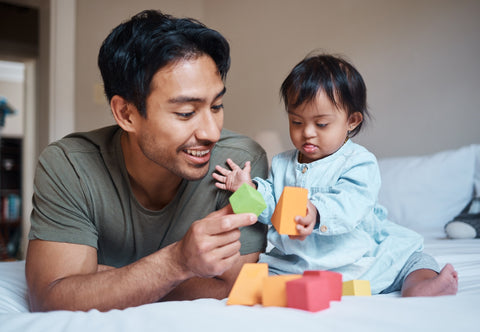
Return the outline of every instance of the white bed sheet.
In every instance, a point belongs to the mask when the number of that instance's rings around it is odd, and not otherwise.
[[[227,306],[224,300],[203,299],[194,301],[182,301],[150,304],[123,310],[114,310],[104,313],[94,310],[87,312],[58,311],[47,313],[28,313],[24,272],[24,262],[0,263],[0,332],[21,331],[116,331],[203,331],[207,332],[220,331],[318,331],[410,331],[479,331],[478,316],[480,301],[480,240],[463,240],[427,239],[425,251],[435,256],[441,265],[449,262],[453,264],[459,273],[459,293],[455,296],[412,298],[402,298],[395,294],[366,297],[343,297],[340,302],[332,302],[330,308],[316,313],[286,308],[254,306]]]

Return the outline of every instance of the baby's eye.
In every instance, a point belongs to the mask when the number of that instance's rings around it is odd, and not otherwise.
[[[321,128],[328,126],[326,125],[328,124],[318,123],[316,125]]]
[[[300,125],[303,123],[299,121],[292,120],[291,123],[294,125]]]

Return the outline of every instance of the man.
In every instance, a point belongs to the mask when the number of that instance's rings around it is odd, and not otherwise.
[[[257,261],[259,253],[265,249],[265,229],[256,222],[255,214],[233,214],[225,191],[217,189],[211,176],[216,164],[223,164],[229,156],[241,165],[250,159],[255,176],[267,176],[267,162],[265,153],[259,145],[247,138],[222,129],[224,82],[230,63],[228,43],[220,34],[193,20],[176,18],[154,11],[144,11],[113,30],[101,47],[98,60],[111,110],[118,125],[86,133],[73,134],[49,146],[40,157],[36,174],[29,248],[27,253],[26,274],[32,311],[41,311],[61,309],[78,310],[124,308],[162,300],[193,299],[203,297],[223,298],[227,296],[243,263]]]

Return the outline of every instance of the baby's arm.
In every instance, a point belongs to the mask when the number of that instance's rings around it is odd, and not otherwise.
[[[251,171],[251,165],[250,160],[246,162],[243,170],[229,158],[227,159],[227,163],[231,169],[231,170],[226,169],[218,165],[215,168],[218,173],[213,173],[212,176],[217,182],[215,183],[216,187],[224,190],[228,190],[232,192],[236,191],[244,182],[256,189],[255,185],[252,181],[250,173]]]

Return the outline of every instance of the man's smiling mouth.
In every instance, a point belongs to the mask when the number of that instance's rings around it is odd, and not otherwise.
[[[202,157],[206,155],[211,151],[209,150],[195,150],[185,149],[187,150],[183,150],[188,154],[197,157]]]

